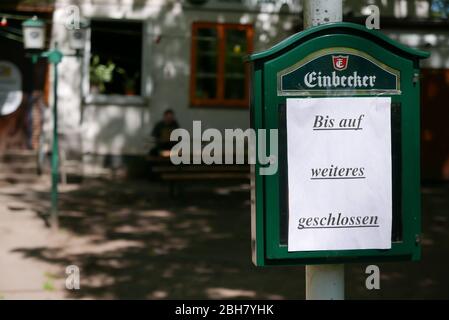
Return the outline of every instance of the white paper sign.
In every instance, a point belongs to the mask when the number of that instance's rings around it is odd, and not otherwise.
[[[391,138],[390,111],[391,97],[358,98],[313,98],[287,99],[287,130],[289,210],[288,251],[346,250],[355,249],[391,249],[392,203]]]

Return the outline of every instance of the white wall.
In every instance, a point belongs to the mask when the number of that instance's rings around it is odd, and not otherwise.
[[[145,154],[149,148],[147,144],[153,124],[160,119],[164,110],[168,108],[174,109],[182,127],[190,128],[193,120],[201,120],[204,128],[247,128],[249,124],[249,113],[247,109],[203,108],[190,108],[189,101],[190,49],[191,43],[190,35],[192,22],[197,21],[244,23],[253,24],[255,33],[254,40],[254,51],[265,50],[294,32],[294,27],[301,23],[300,11],[301,7],[299,0],[290,0],[292,10],[278,14],[279,8],[272,4],[256,7],[242,7],[242,12],[234,7],[229,10],[214,9],[210,4],[207,10],[197,9],[191,6],[184,6],[180,0],[109,0],[82,0],[76,1],[58,0],[56,4],[52,41],[58,41],[64,52],[69,52],[67,34],[64,24],[67,18],[66,7],[73,3],[79,4],[83,15],[88,18],[134,19],[145,22],[144,59],[144,71],[145,85],[149,95],[145,103],[141,105],[119,105],[113,102],[102,104],[89,104],[84,106],[80,103],[81,61],[74,57],[65,57],[60,65],[59,89],[60,115],[60,130],[68,139],[61,139],[61,147],[68,148],[81,154]],[[426,35],[423,31],[415,30],[405,33],[399,30],[386,30],[385,32],[397,40],[413,47],[423,47],[426,41],[434,42],[431,58],[423,62],[424,67],[448,67],[449,46],[447,32],[436,35]],[[420,0],[414,1],[392,0],[363,1],[348,0],[344,1],[345,13],[351,10],[355,16],[361,16],[368,4],[374,3],[380,6],[382,28],[382,17],[410,15],[419,16],[425,14],[427,1]],[[51,123],[47,123],[47,133],[51,128]],[[221,0],[208,0],[212,3]],[[160,36],[160,42],[154,41]]]
[[[444,30],[437,33],[430,33],[427,31],[415,29],[417,30],[385,30],[383,31],[386,35],[399,42],[410,47],[426,51],[431,53],[430,57],[421,61],[420,66],[423,68],[449,68],[449,30]]]
[[[430,0],[344,0],[344,14],[356,16],[367,15],[369,14],[368,6],[373,4],[378,6],[380,11],[380,18],[384,17],[407,18],[429,18]]]
[[[88,18],[138,19],[145,22],[144,65],[146,84],[149,95],[145,104],[137,106],[127,105],[118,105],[113,102],[102,104],[89,104],[82,107],[80,100],[81,67],[80,60],[73,57],[65,57],[59,68],[60,131],[67,135],[69,141],[62,140],[61,147],[69,147],[81,153],[104,154],[145,154],[148,150],[147,141],[154,123],[160,119],[164,110],[168,108],[173,109],[182,127],[191,128],[193,120],[201,120],[204,128],[247,128],[249,124],[249,109],[215,108],[190,108],[189,101],[190,49],[191,43],[190,35],[192,22],[199,21],[234,23],[248,23],[254,25],[254,51],[267,49],[293,32],[293,28],[299,23],[299,13],[279,14],[269,12],[277,9],[272,7],[264,7],[261,13],[253,10],[246,13],[235,10],[201,10],[184,6],[178,1],[149,1],[145,6],[141,0],[138,5],[133,6],[133,1],[115,2],[127,5],[115,4],[111,0],[106,6],[104,1],[85,1],[89,4],[80,6],[82,14]],[[68,47],[67,30],[64,26],[67,16],[65,9],[71,2],[59,0],[54,15],[53,41],[58,41],[63,52],[71,51]],[[161,37],[158,43],[154,39]]]

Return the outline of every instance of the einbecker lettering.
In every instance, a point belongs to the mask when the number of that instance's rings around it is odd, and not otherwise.
[[[351,76],[339,76],[334,70],[331,75],[322,75],[322,73],[313,71],[305,74],[304,79],[304,84],[309,88],[319,87],[320,88],[355,88],[353,89],[362,88],[375,88],[376,77],[375,75],[367,76],[368,75],[360,76],[355,70]]]

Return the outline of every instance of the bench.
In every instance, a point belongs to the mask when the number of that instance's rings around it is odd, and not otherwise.
[[[169,157],[162,157],[148,156],[147,159],[150,162],[152,175],[169,184],[169,193],[172,198],[180,193],[180,185],[186,182],[224,180],[227,181],[249,181],[250,177],[249,166],[244,164],[240,165],[236,164],[214,164],[210,165],[200,164],[184,165],[186,164],[177,165],[173,165],[170,161]]]

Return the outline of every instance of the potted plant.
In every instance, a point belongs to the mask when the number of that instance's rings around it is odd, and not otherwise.
[[[136,95],[136,91],[137,81],[139,77],[139,75],[136,71],[132,76],[128,75],[128,74],[125,69],[121,68],[117,68],[117,73],[121,74],[124,80],[123,87],[125,94],[125,95],[130,96]]]
[[[106,88],[104,84],[109,83],[113,80],[113,73],[115,68],[116,68],[115,64],[110,61],[107,62],[107,64],[100,64],[100,58],[98,55],[94,55],[90,67],[90,75],[91,93],[104,93]]]

